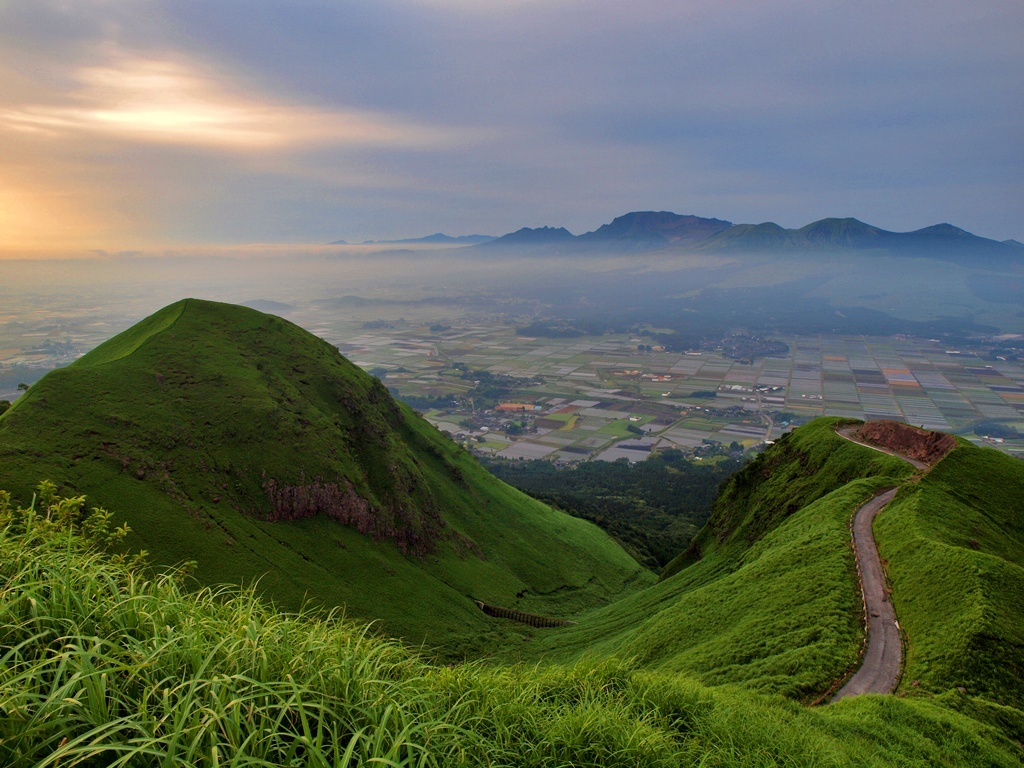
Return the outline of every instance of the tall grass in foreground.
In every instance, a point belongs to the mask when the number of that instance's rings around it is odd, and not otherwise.
[[[4,528],[0,544],[3,589],[0,598],[0,763],[7,765],[358,765],[373,757],[395,765],[443,765],[462,761],[478,745],[468,732],[456,732],[463,704],[455,700],[439,713],[436,696],[414,683],[418,664],[400,646],[329,618],[280,614],[267,610],[251,592],[184,591],[181,578],[173,574],[149,579],[138,569],[104,556],[76,534],[75,527],[101,531],[94,514],[78,527],[82,499],[44,499],[45,513],[32,509],[12,512],[5,498],[0,500]]]
[[[102,554],[96,545],[111,536],[103,511],[83,514],[83,499],[59,499],[44,485],[38,503],[29,509],[11,510],[8,497],[0,492],[0,764],[11,768],[87,766],[578,766],[971,765],[1018,765],[1014,746],[993,728],[933,704],[874,698],[813,711],[778,697],[768,698],[737,689],[710,689],[684,677],[644,672],[614,660],[547,667],[429,666],[401,646],[333,616],[275,613],[246,591],[188,591],[181,573],[153,577],[137,563]]]

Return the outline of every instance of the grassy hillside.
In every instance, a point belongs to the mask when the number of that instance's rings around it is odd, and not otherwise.
[[[803,507],[856,479],[874,477],[888,478],[893,484],[913,473],[905,461],[850,443],[834,434],[835,427],[843,420],[832,418],[817,420],[801,429],[783,436],[772,449],[763,453],[730,480],[715,501],[711,517],[689,548],[663,570],[663,581],[708,554],[736,556]]]
[[[583,617],[578,625],[535,641],[520,652],[527,658],[551,657],[567,663],[582,658],[627,658],[630,668],[682,673],[713,685],[735,685],[813,702],[856,663],[863,634],[860,597],[848,540],[852,512],[883,487],[901,486],[898,496],[875,520],[876,538],[892,584],[892,594],[907,648],[900,694],[994,722],[1018,743],[1024,741],[1024,482],[1024,464],[1001,453],[962,442],[921,478],[903,461],[842,440],[833,431],[838,419],[821,419],[794,432],[732,478],[717,499],[711,519],[687,552],[669,567],[659,584]],[[828,708],[841,712],[847,702]]]
[[[150,580],[144,572],[99,554],[80,533],[83,527],[102,541],[106,533],[94,518],[82,521],[79,502],[53,498],[29,510],[13,510],[0,493],[0,763],[11,768],[130,766],[363,765],[372,762],[395,766],[573,766],[581,768],[708,766],[1020,766],[1022,750],[1004,731],[1001,713],[977,707],[972,716],[955,711],[948,702],[868,696],[813,710],[782,699],[731,688],[712,689],[682,675],[637,671],[617,662],[538,667],[430,666],[397,644],[374,637],[362,627],[330,617],[276,614],[249,593],[184,590],[178,577]]]
[[[887,560],[895,606],[907,639],[907,655],[902,687],[904,691],[937,693],[960,687],[973,694],[1024,709],[1024,478],[1024,463],[1000,453],[963,442],[917,484],[903,489],[875,526],[881,556]]]
[[[582,618],[577,626],[535,641],[528,653],[547,654],[566,660],[589,654],[631,659],[642,668],[684,672],[711,684],[733,683],[806,700],[817,698],[857,662],[863,629],[861,600],[850,543],[849,521],[853,512],[880,489],[897,484],[914,471],[906,462],[845,441],[833,432],[837,419],[820,419],[787,436],[734,476],[719,495],[709,521],[686,553],[669,565],[660,584]]]
[[[492,625],[469,598],[562,618],[603,603],[652,579],[596,526],[554,511],[490,477],[472,458],[409,409],[393,401],[381,384],[341,357],[332,346],[281,319],[246,308],[187,299],[171,305],[33,386],[0,420],[0,483],[26,502],[39,479],[47,478],[128,520],[133,532],[127,545],[148,550],[157,565],[196,561],[195,575],[203,584],[259,582],[259,592],[294,610],[306,602],[345,607],[350,615],[379,619],[384,632],[432,645],[485,644]]]

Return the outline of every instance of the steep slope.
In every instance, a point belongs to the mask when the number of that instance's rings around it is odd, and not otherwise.
[[[642,667],[690,674],[709,684],[734,683],[804,699],[817,698],[857,662],[863,625],[860,596],[850,544],[850,515],[880,488],[897,484],[914,470],[904,461],[848,442],[834,434],[837,419],[820,419],[788,435],[729,480],[718,497],[711,518],[690,549],[667,567],[659,584],[582,618],[578,625],[539,642],[534,652],[564,659],[595,653],[633,659]]]
[[[918,483],[904,488],[874,527],[880,553],[887,560],[895,606],[905,633],[907,656],[902,686],[908,692],[927,691],[936,693],[955,688],[1024,709],[1024,537],[1024,462],[996,451],[962,442]]]
[[[293,609],[307,599],[328,606],[345,605],[350,615],[379,619],[386,631],[417,641],[452,644],[459,638],[472,642],[491,625],[469,598],[559,618],[601,603],[651,577],[596,527],[552,510],[492,478],[468,454],[404,406],[393,401],[381,383],[342,358],[333,347],[284,320],[241,307],[187,299],[167,307],[38,383],[0,420],[0,482],[25,500],[38,480],[48,478],[110,509],[134,528],[133,545],[147,549],[158,564],[195,559],[200,583],[259,581],[262,592]]]

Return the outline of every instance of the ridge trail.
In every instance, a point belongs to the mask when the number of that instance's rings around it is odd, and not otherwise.
[[[866,617],[867,646],[859,668],[838,692],[830,698],[831,702],[863,693],[892,693],[898,685],[902,670],[903,650],[899,625],[887,589],[885,573],[874,539],[872,527],[874,518],[896,495],[898,488],[894,487],[885,491],[860,507],[855,514],[852,530]],[[855,439],[856,426],[835,430],[839,436],[851,442],[905,460],[919,470],[918,476],[930,468],[928,464],[898,452]]]
[[[894,609],[887,593],[885,575],[872,532],[872,520],[896,495],[898,488],[890,488],[862,506],[854,516],[853,535],[867,622],[867,647],[858,670],[830,700],[834,702],[846,697],[867,693],[892,693],[900,680],[902,664],[902,643]]]

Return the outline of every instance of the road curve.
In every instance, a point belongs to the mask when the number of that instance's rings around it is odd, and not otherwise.
[[[864,447],[899,458],[909,463],[919,470],[927,470],[930,466],[923,462],[893,450],[883,448],[879,446],[857,440],[854,436],[858,427],[853,426],[837,429],[836,432],[839,436],[851,442]]]
[[[867,619],[867,646],[860,668],[833,697],[831,701],[866,693],[892,693],[899,682],[902,664],[902,642],[894,609],[888,595],[884,573],[872,532],[873,518],[895,497],[898,488],[891,488],[862,506],[854,515],[853,536]]]

